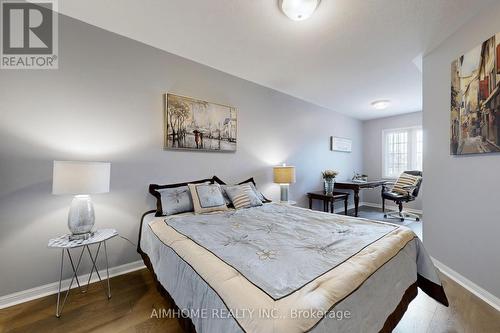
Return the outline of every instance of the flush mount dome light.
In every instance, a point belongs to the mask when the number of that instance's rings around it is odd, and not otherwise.
[[[389,100],[378,100],[371,103],[371,104],[375,109],[380,110],[386,109],[391,103]]]
[[[319,4],[320,0],[279,0],[279,5],[284,14],[293,20],[298,21],[304,20],[310,17],[313,13]]]

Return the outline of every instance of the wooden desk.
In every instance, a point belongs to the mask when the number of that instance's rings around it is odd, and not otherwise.
[[[339,182],[335,182],[335,189],[345,189],[352,190],[354,193],[355,215],[357,218],[358,214],[359,198],[359,193],[360,189],[369,189],[384,185],[387,182],[383,180],[374,180],[376,181],[359,182],[347,181]]]
[[[330,205],[330,212],[334,214],[334,202],[344,200],[345,215],[347,215],[348,207],[348,198],[349,194],[341,192],[334,192],[330,195],[325,194],[323,191],[318,191],[316,192],[311,192],[307,193],[309,200],[309,209],[312,209],[312,200],[315,199],[323,201],[323,210],[328,213],[328,205]]]

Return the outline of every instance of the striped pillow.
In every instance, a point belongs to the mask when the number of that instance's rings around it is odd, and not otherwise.
[[[238,209],[250,207],[251,203],[248,193],[244,192],[245,193],[241,193],[235,196],[232,202],[235,209]]]
[[[394,185],[392,189],[392,192],[404,195],[408,195],[408,190],[405,189],[406,186],[416,186],[420,180],[421,178],[420,176],[416,176],[405,173],[402,173]],[[412,191],[411,189],[410,192]]]
[[[244,184],[242,185],[230,186],[226,187],[226,193],[236,209],[247,208],[262,205],[262,201],[258,198],[251,186],[248,184]]]

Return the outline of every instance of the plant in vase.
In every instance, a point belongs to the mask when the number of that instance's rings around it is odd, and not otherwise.
[[[326,170],[322,172],[322,176],[324,181],[324,190],[325,194],[331,194],[333,193],[335,178],[338,174],[338,172],[333,170]]]

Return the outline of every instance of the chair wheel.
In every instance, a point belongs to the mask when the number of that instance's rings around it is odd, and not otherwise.
[[[384,218],[387,218],[387,214],[384,214]]]
[[[420,218],[417,217],[416,220],[417,222],[420,221]]]
[[[404,218],[400,218],[400,221],[403,222],[404,222],[405,219]]]

